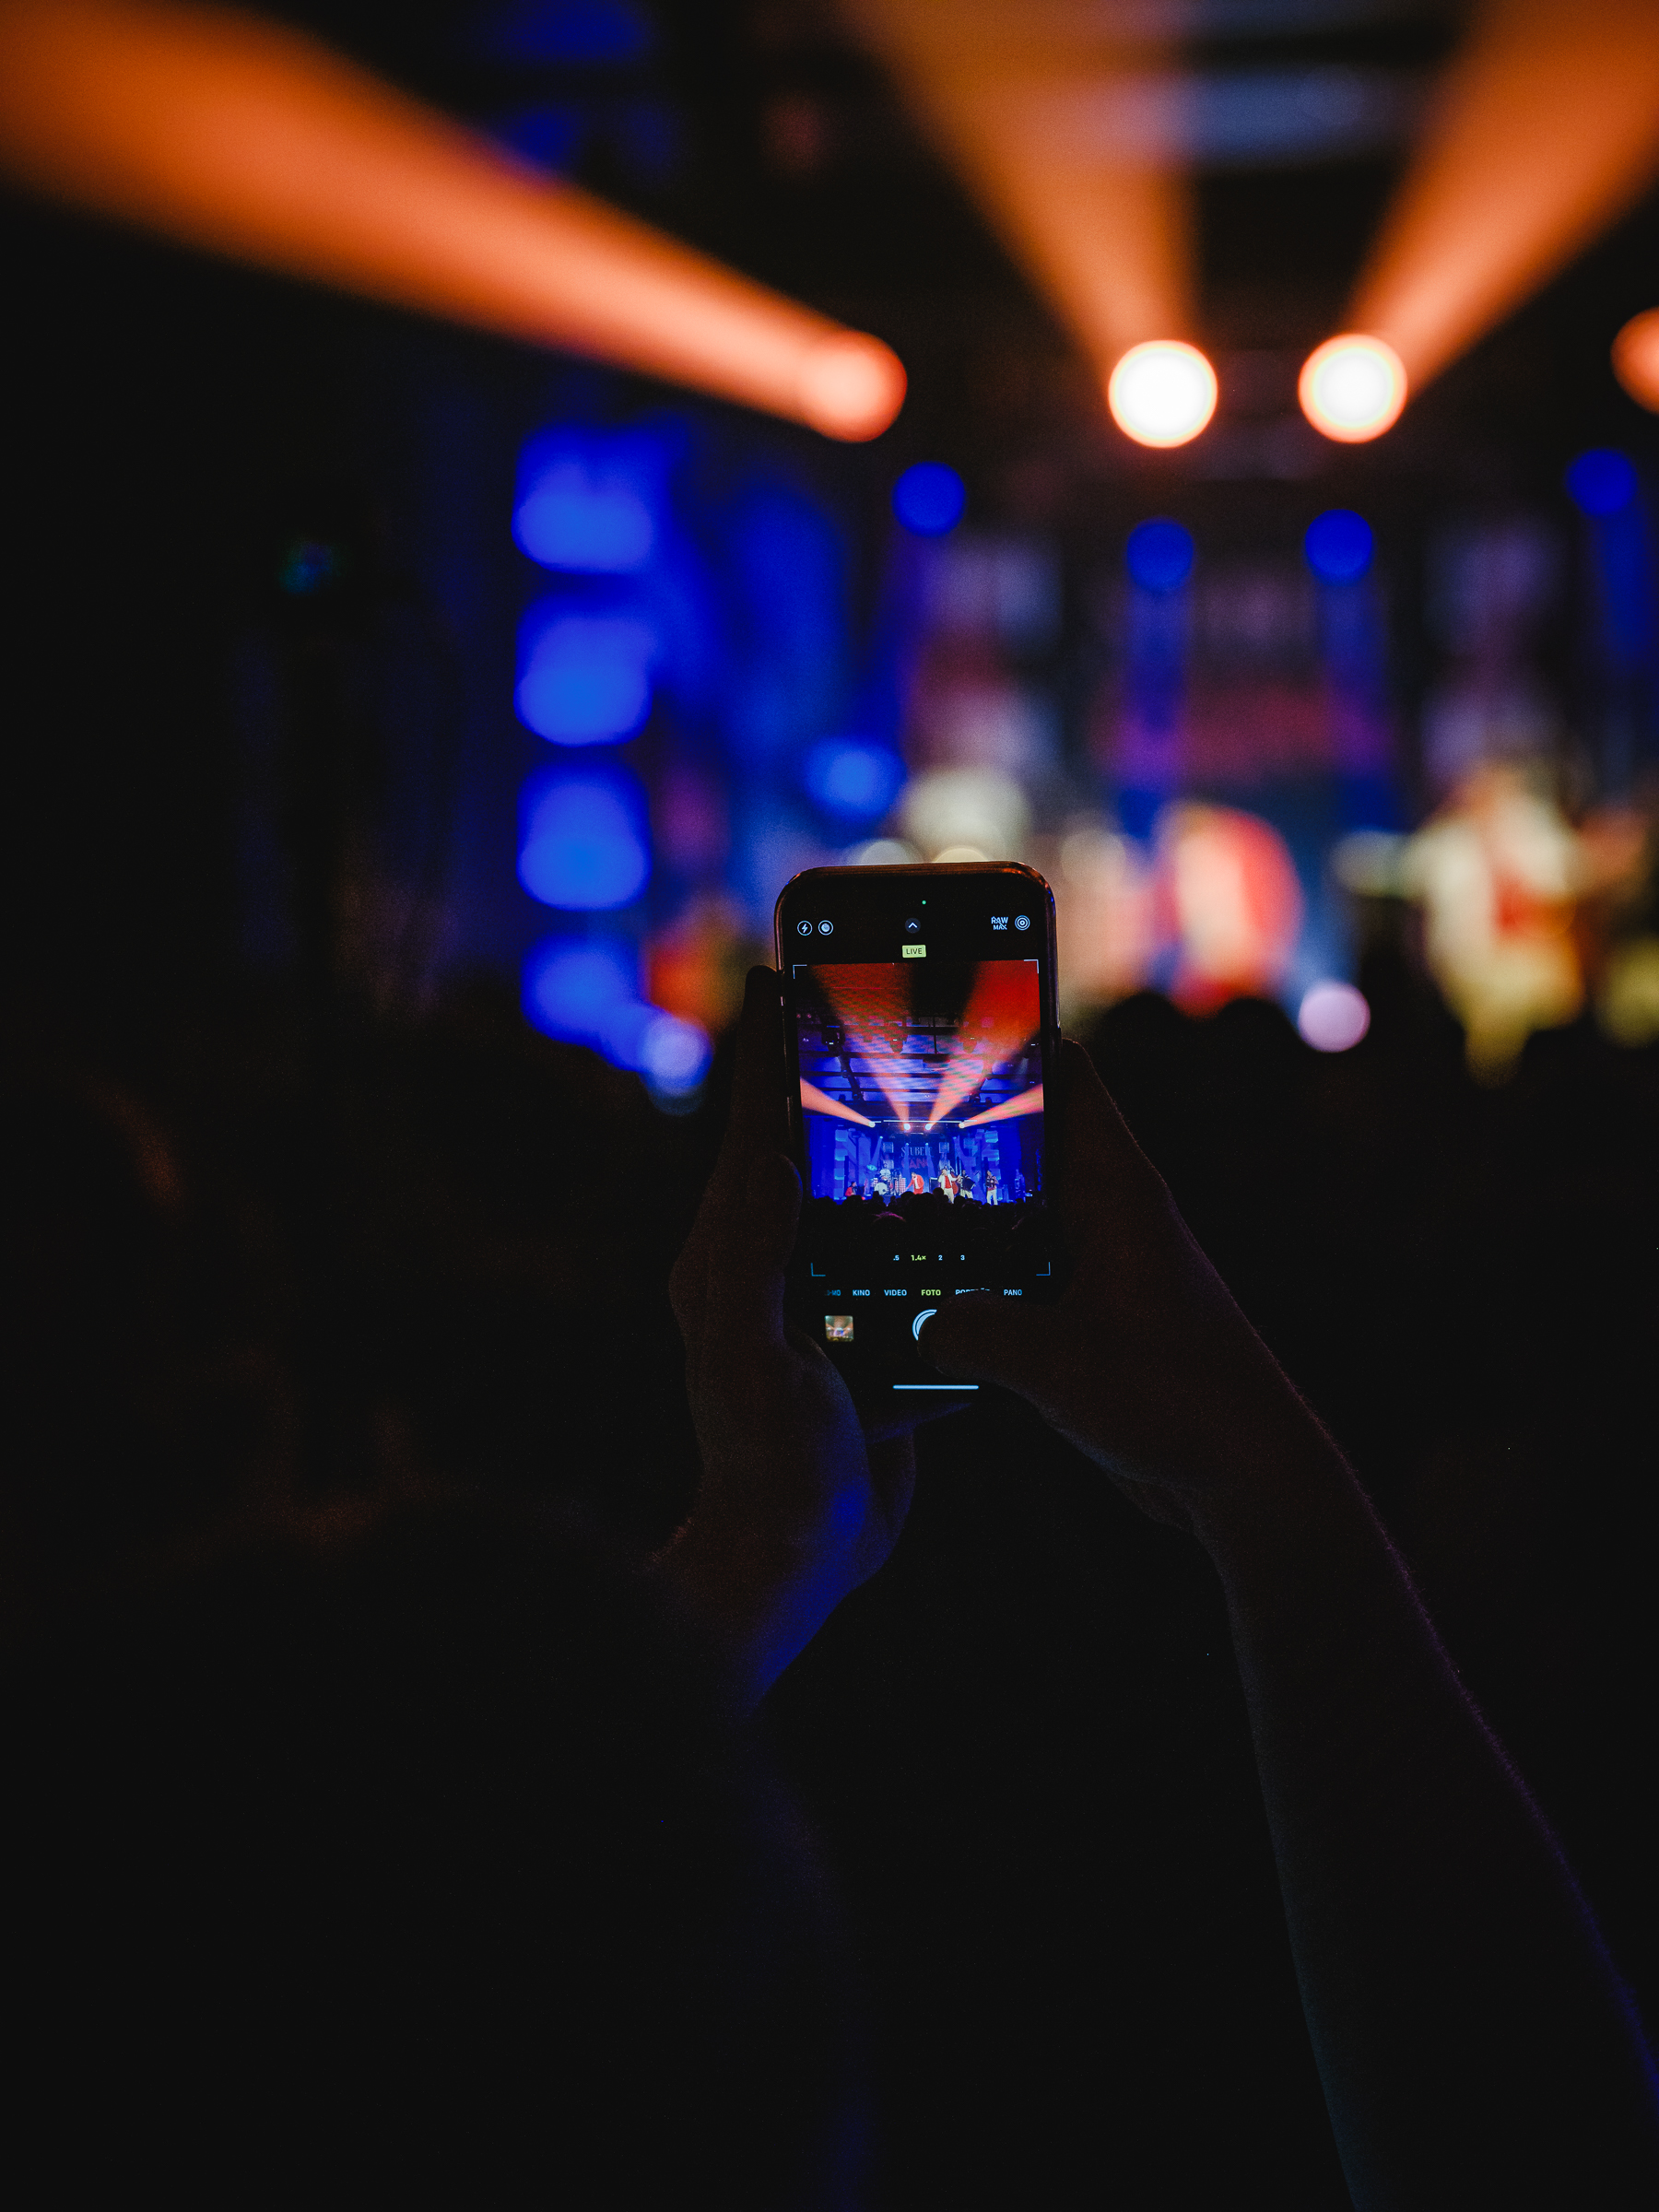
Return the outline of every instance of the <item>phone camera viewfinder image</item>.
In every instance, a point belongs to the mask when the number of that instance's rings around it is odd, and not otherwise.
[[[914,1355],[926,1312],[966,1290],[1022,1297],[1051,1273],[1041,1218],[1045,1174],[1041,968],[1036,959],[928,959],[901,941],[900,960],[800,963],[794,968],[792,999],[806,1182],[801,1241],[812,1276],[844,1286],[845,1304],[867,1300],[870,1339],[892,1335]],[[825,1315],[824,1340],[839,1346],[854,1342],[855,1312]]]

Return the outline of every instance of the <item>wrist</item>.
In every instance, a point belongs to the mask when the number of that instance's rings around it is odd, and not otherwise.
[[[671,1582],[724,1656],[742,1709],[748,1710],[818,1630],[850,1586],[827,1571],[824,1560],[802,1555],[778,1539],[759,1536],[751,1527],[723,1527],[711,1513],[695,1512],[653,1562],[654,1571]]]
[[[1280,1404],[1265,1409],[1262,1418],[1244,1426],[1227,1479],[1207,1484],[1187,1502],[1193,1530],[1225,1583],[1278,1558],[1289,1559],[1332,1514],[1347,1512],[1362,1501],[1350,1468],[1314,1417],[1286,1382]]]

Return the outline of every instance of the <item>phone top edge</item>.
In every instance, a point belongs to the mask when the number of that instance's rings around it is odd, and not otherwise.
[[[1038,887],[1045,899],[1051,918],[1054,909],[1054,897],[1052,886],[1040,871],[1027,864],[1016,862],[916,863],[864,866],[853,864],[826,865],[801,870],[786,881],[774,902],[773,940],[778,965],[782,968],[784,941],[782,924],[785,903],[798,887],[827,878],[870,877],[897,880],[916,877],[930,878],[1018,875]]]
[[[868,877],[887,879],[916,875],[930,877],[1018,874],[1047,887],[1047,879],[1031,865],[1012,861],[932,863],[919,862],[864,866],[856,864],[827,864],[798,871],[785,882],[775,903],[779,907],[797,886],[809,881],[827,877]]]

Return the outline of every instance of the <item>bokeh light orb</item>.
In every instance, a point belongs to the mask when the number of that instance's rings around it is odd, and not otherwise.
[[[802,418],[823,434],[848,441],[868,441],[888,429],[900,412],[907,388],[906,373],[896,354],[878,339],[862,333],[845,332],[830,335],[809,347],[797,371],[797,398]]]
[[[699,1089],[712,1064],[713,1045],[700,1025],[667,1012],[653,1010],[639,1041],[637,1065],[653,1088],[672,1098],[684,1098]]]
[[[573,613],[558,602],[544,602],[529,609],[520,625],[518,677],[513,700],[524,725],[552,743],[577,746],[616,742],[635,735],[649,717],[653,700],[653,670],[660,647],[653,626],[633,616]]]
[[[888,747],[871,741],[832,738],[822,741],[806,754],[802,776],[807,791],[819,806],[837,818],[851,823],[876,821],[887,814],[905,779],[902,759]]]
[[[1407,397],[1407,379],[1401,359],[1382,339],[1359,334],[1347,334],[1324,342],[1307,358],[1299,379],[1299,396],[1305,417],[1324,436],[1341,442],[1362,442],[1382,435],[1397,420]]]
[[[1294,859],[1282,835],[1265,819],[1240,809],[1182,800],[1161,811],[1156,828],[1159,856],[1179,940],[1179,959],[1170,994],[1190,1012],[1208,1012],[1235,995],[1276,995],[1289,966],[1301,931],[1305,904]]]
[[[525,891],[545,905],[573,912],[601,912],[627,905],[643,890],[652,871],[643,799],[632,779],[569,776],[554,773],[529,780],[522,795],[523,813],[518,873]]]
[[[631,1003],[636,988],[635,963],[628,947],[607,943],[550,938],[533,947],[525,960],[523,973],[524,1006],[532,1023],[546,1033],[562,1039],[593,1042],[615,1007]]]
[[[1625,391],[1643,407],[1659,413],[1659,307],[1636,315],[1622,327],[1612,344],[1611,358],[1615,374]]]
[[[1614,448],[1593,448],[1578,455],[1566,473],[1566,487],[1576,506],[1589,518],[1603,518],[1621,512],[1635,500],[1639,487],[1636,469],[1627,455]]]
[[[853,847],[845,856],[846,865],[860,866],[909,866],[923,859],[920,849],[902,839],[885,837],[873,840]]]
[[[1160,595],[1176,590],[1185,583],[1193,570],[1195,558],[1195,544],[1190,533],[1177,522],[1159,517],[1140,524],[1130,534],[1125,549],[1125,559],[1131,578],[1145,590]]]
[[[1371,528],[1362,516],[1349,510],[1335,509],[1321,513],[1309,527],[1304,539],[1304,554],[1311,571],[1326,582],[1350,582],[1359,581],[1370,571],[1374,548]]]
[[[914,778],[905,788],[900,804],[900,825],[906,841],[930,861],[962,857],[960,848],[972,848],[976,858],[1006,859],[1016,855],[1030,830],[1030,809],[1022,785],[1003,769],[963,765],[929,770]]]
[[[1217,375],[1208,359],[1197,347],[1178,340],[1153,340],[1133,347],[1112,369],[1107,390],[1108,406],[1117,426],[1135,441],[1153,448],[1171,448],[1189,442],[1206,428],[1215,412],[1218,393]]]
[[[935,536],[950,533],[961,520],[966,508],[966,487],[957,470],[938,462],[920,462],[906,469],[895,484],[892,500],[895,515],[904,528],[916,535]]]
[[[1312,984],[1300,1000],[1297,1021],[1298,1031],[1308,1044],[1321,1053],[1339,1053],[1352,1049],[1369,1032],[1371,1013],[1364,995],[1356,986],[1338,980],[1324,980]]]
[[[647,566],[656,543],[656,520],[643,487],[629,481],[619,472],[591,465],[581,453],[557,453],[534,471],[521,470],[531,480],[522,485],[513,517],[513,536],[523,551],[544,567],[581,573],[615,574],[634,572]]]
[[[615,1065],[641,1073],[656,1102],[670,1111],[696,1098],[712,1060],[712,1044],[707,1030],[699,1023],[641,1000],[637,994],[637,960],[630,945],[616,940],[575,940],[553,936],[531,948],[523,969],[523,1004],[531,1024],[549,1036],[594,1047]]]

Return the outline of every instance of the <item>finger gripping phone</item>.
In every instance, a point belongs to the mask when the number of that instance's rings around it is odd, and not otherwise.
[[[1043,1105],[1057,1050],[1054,900],[1045,879],[1026,865],[988,863],[806,870],[786,884],[775,910],[776,959],[782,982],[791,1137],[804,1191],[801,1227],[788,1277],[787,1311],[864,1392],[971,1401],[973,1389],[939,1378],[924,1356],[926,1324],[947,1300],[971,1291],[1031,1304],[1055,1293],[1055,1193]]]

